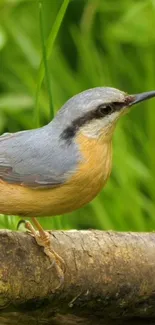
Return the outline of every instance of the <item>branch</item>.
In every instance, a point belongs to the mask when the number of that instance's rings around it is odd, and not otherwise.
[[[137,318],[146,318],[149,325],[148,318],[152,318],[152,324],[155,324],[155,233],[127,233],[92,231],[56,231],[51,233],[51,240],[53,247],[59,255],[64,258],[66,265],[65,281],[63,287],[58,290],[54,289],[58,286],[58,278],[54,268],[50,264],[42,249],[29,234],[9,231],[0,231],[0,324],[21,324],[22,318],[22,325],[30,323],[35,324],[100,324],[111,325],[113,323],[112,319],[119,319],[119,323],[114,320],[114,324],[127,324],[139,324]],[[129,323],[126,322],[129,317],[130,319]]]

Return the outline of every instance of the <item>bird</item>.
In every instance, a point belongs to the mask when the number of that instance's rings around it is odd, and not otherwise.
[[[93,200],[105,185],[110,175],[112,167],[112,140],[114,131],[118,120],[129,111],[132,106],[150,98],[155,97],[155,91],[144,92],[139,94],[131,95],[123,91],[109,87],[95,87],[81,92],[68,100],[57,113],[52,121],[46,125],[36,129],[20,131],[15,133],[4,133],[0,137],[0,213],[7,215],[17,215],[25,218],[31,217],[34,225],[38,230],[37,232],[30,222],[26,221],[26,227],[34,237],[39,245],[43,247],[45,253],[49,258],[51,263],[55,265],[60,281],[64,281],[65,263],[61,256],[56,253],[51,245],[49,233],[44,230],[36,218],[42,216],[54,216],[71,212],[80,208]]]

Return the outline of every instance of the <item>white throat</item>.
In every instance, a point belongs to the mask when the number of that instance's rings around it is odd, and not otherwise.
[[[108,116],[104,117],[100,119],[95,119],[89,122],[81,127],[80,130],[81,133],[88,137],[94,138],[98,138],[101,134],[105,133],[105,134],[107,133],[109,129],[113,129],[113,126],[115,126],[115,122],[116,122],[120,114],[117,111]]]

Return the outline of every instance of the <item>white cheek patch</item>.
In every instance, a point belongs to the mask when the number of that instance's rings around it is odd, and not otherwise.
[[[120,112],[118,111],[115,112],[109,115],[99,119],[94,119],[89,122],[81,127],[80,130],[83,134],[89,137],[95,138],[99,136],[99,135],[103,133],[104,129],[106,129],[112,125],[112,124],[116,122],[120,115]]]

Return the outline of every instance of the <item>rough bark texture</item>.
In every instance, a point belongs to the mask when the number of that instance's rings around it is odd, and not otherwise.
[[[155,233],[124,233],[93,231],[59,231],[51,233],[51,242],[55,250],[64,258],[66,265],[65,281],[63,286],[59,289],[55,290],[59,281],[54,267],[49,268],[50,264],[42,249],[29,234],[17,232],[5,231],[0,231],[0,324],[20,324],[25,325],[31,323],[31,325],[40,324],[79,324],[90,325],[105,324],[103,325],[124,324],[155,324]]]

